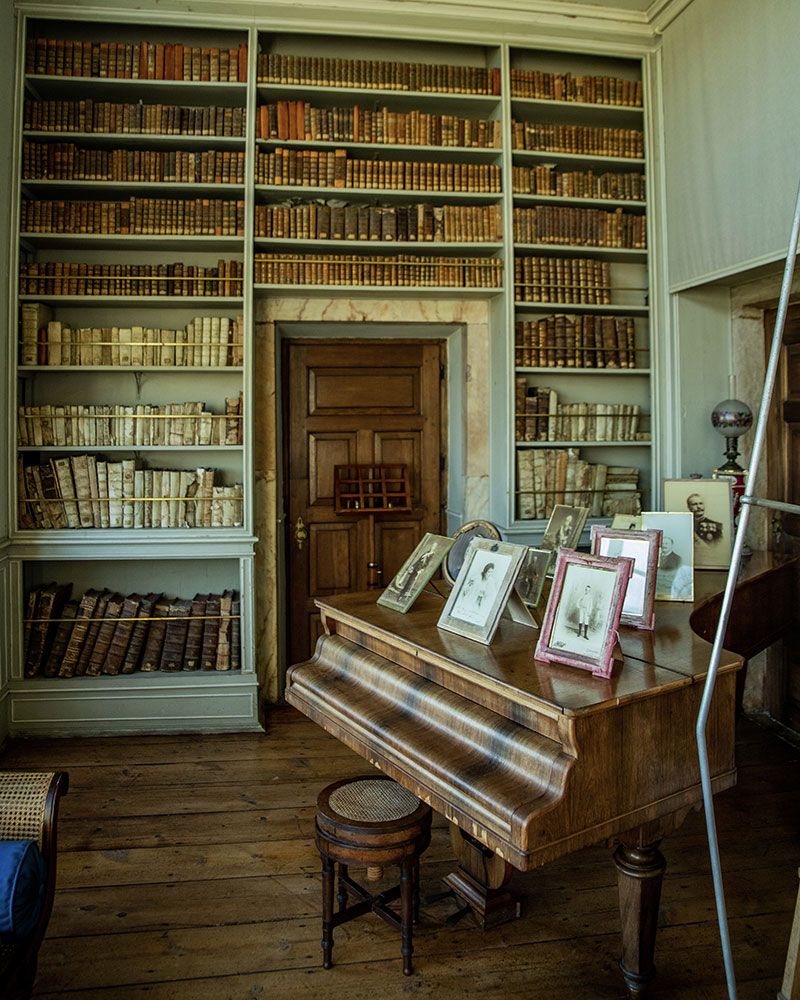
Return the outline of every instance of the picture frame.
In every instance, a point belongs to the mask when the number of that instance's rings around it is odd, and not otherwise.
[[[618,514],[613,515],[610,527],[616,530],[642,530],[641,514],[637,515],[631,514]]]
[[[613,655],[625,593],[633,568],[633,560],[624,556],[616,557],[595,556],[563,548],[557,554],[554,577],[535,653],[536,659],[556,662],[581,668],[599,677],[609,678],[613,670]]]
[[[439,627],[487,645],[491,642],[506,604],[514,586],[527,551],[527,546],[491,539],[473,537],[470,541],[462,566],[438,622]]]
[[[529,547],[516,581],[516,589],[519,596],[526,604],[535,607],[539,602],[552,555],[551,550],[532,547]]]
[[[657,572],[663,532],[658,529],[620,529],[599,525],[591,525],[591,552],[595,555],[615,557],[624,556],[633,559],[634,566],[625,594],[619,622],[638,628],[653,630],[655,618],[654,607]]]
[[[378,604],[403,613],[407,612],[440,565],[453,543],[452,538],[431,533],[426,533],[403,564],[393,579],[377,599]]]
[[[501,540],[502,536],[498,527],[491,522],[484,520],[476,519],[463,523],[453,534],[453,543],[442,564],[442,575],[451,588],[455,583],[464,560],[471,539],[475,537]]]
[[[584,526],[589,513],[589,508],[557,504],[552,511],[542,539],[540,547],[555,552],[561,547],[572,549],[576,548],[580,541]]]
[[[733,511],[731,482],[726,479],[673,479],[664,481],[664,508],[666,512],[690,512],[693,518],[694,554],[694,569],[727,569],[731,560],[733,544]]]
[[[694,551],[693,518],[691,512],[642,512],[642,525],[644,529],[659,529],[662,533],[662,541],[656,578],[655,599],[673,601],[694,601]]]

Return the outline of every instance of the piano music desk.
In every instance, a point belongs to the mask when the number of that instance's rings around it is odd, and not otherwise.
[[[607,680],[573,667],[533,660],[537,632],[504,618],[490,647],[436,628],[443,601],[424,592],[405,615],[375,604],[375,592],[338,595],[318,601],[325,630],[311,659],[289,668],[286,700],[454,823],[458,868],[446,880],[486,927],[517,916],[517,904],[505,885],[515,868],[525,872],[585,846],[607,841],[613,847],[618,876],[622,930],[621,969],[631,997],[643,996],[654,974],[653,958],[659,898],[665,862],[657,846],[702,800],[694,730],[711,647],[694,629],[707,633],[725,577],[723,573],[697,573],[698,599],[692,604],[657,602],[655,631],[621,628],[620,645],[623,657]],[[715,793],[735,784],[734,735],[736,680],[744,656],[723,650],[708,726],[710,769]],[[773,637],[791,595],[792,566],[754,558],[744,572],[758,589],[747,592],[746,609],[737,601],[732,619],[741,621],[754,598],[759,631]],[[760,645],[748,632],[748,654]]]

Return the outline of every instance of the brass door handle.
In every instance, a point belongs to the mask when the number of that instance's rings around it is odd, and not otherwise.
[[[298,517],[294,531],[294,536],[298,550],[302,550],[303,543],[308,539],[308,532],[306,526],[303,521],[302,517]]]

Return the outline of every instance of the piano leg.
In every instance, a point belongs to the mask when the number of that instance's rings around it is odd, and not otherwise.
[[[451,823],[451,841],[459,863],[458,869],[445,877],[444,882],[453,892],[471,908],[479,925],[484,930],[517,918],[520,914],[520,902],[506,887],[515,869],[492,851]]]
[[[622,952],[619,964],[632,1000],[645,996],[649,985],[655,975],[654,952],[661,887],[666,864],[656,842],[649,844],[620,842],[613,856],[617,868],[622,936]]]

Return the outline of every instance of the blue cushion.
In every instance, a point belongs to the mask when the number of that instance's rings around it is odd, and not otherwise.
[[[34,930],[41,914],[47,887],[47,865],[35,840],[0,841],[0,941],[7,943],[23,939]]]

